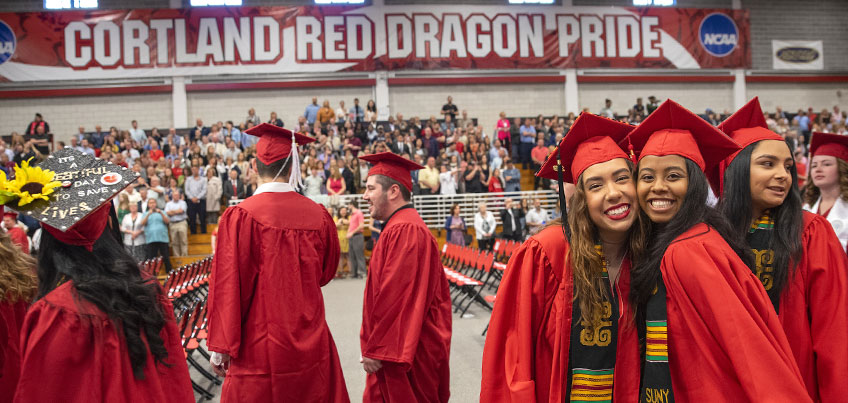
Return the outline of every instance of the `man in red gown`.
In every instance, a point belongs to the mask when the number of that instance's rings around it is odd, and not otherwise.
[[[363,367],[368,374],[363,402],[447,402],[449,398],[449,360],[451,329],[451,305],[447,281],[444,274],[436,241],[410,202],[412,185],[410,171],[424,167],[391,153],[386,152],[359,158],[373,164],[367,179],[364,199],[370,203],[370,213],[372,218],[385,222],[379,241],[374,247],[364,297],[363,317],[360,339]]]
[[[29,253],[30,250],[29,245],[29,241],[25,231],[18,226],[17,217],[17,213],[10,211],[6,211],[3,215],[3,223],[13,243],[19,246],[24,253]]]
[[[226,375],[221,398],[223,402],[349,402],[337,351],[326,321],[321,288],[335,276],[340,252],[335,224],[325,209],[294,191],[300,176],[296,145],[308,143],[315,140],[269,124],[264,123],[245,132],[258,137],[256,169],[259,175],[259,185],[252,196],[224,213],[220,221],[209,296],[209,327],[208,347],[213,353],[213,370]]]

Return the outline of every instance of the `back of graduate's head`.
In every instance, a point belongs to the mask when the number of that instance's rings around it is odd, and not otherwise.
[[[261,179],[266,182],[276,181],[281,182],[288,182],[291,170],[290,158],[283,158],[268,164],[263,163],[259,158],[254,158],[256,171]]]
[[[107,315],[114,324],[116,329],[121,329],[126,340],[129,358],[136,379],[144,379],[143,369],[146,363],[148,350],[156,362],[164,365],[167,352],[160,334],[165,322],[165,316],[159,301],[161,290],[155,278],[143,279],[137,261],[125,250],[120,238],[116,218],[112,217],[100,236],[94,243],[90,251],[83,246],[70,245],[57,239],[50,231],[42,231],[38,259],[38,298],[42,298],[64,282],[70,281],[79,296],[93,304]]]

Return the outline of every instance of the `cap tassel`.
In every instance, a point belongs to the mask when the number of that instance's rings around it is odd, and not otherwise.
[[[561,224],[564,236],[569,243],[571,240],[571,234],[567,214],[567,206],[564,193],[564,187],[565,185],[563,175],[563,168],[558,154],[557,156],[557,162],[556,166],[557,168],[559,186],[558,187],[558,196],[560,204],[560,209],[562,220],[562,224]]]
[[[290,172],[291,172],[288,184],[289,183],[295,191],[299,191],[304,185],[302,181],[302,176],[300,168],[298,148],[294,132],[292,132],[292,148],[286,161],[272,180],[275,181],[282,172],[288,162],[290,161],[292,165]]]
[[[634,164],[638,162],[635,156],[634,148],[630,139],[628,135],[627,139],[628,141],[628,145],[629,157]]]

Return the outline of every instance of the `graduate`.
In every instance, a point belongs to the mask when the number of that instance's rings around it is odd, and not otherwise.
[[[410,171],[424,168],[420,165],[388,152],[359,157],[373,165],[368,173],[364,198],[369,203],[370,217],[385,222],[379,241],[374,246],[365,288],[362,325],[360,335],[362,363],[367,376],[363,402],[447,402],[450,396],[449,358],[452,323],[449,289],[442,266],[437,242],[410,202],[412,187]]]
[[[797,172],[791,151],[782,137],[768,129],[758,99],[754,98],[720,125],[719,129],[726,133],[742,147],[741,151],[727,158],[708,176],[716,194],[720,197],[718,208],[729,220],[737,233],[745,237],[755,256],[754,265],[749,267],[761,281],[778,315],[811,398],[823,402],[848,402],[848,343],[844,343],[848,335],[848,258],[830,225],[824,217],[802,210],[800,193],[797,187]]]
[[[810,146],[811,159],[807,184],[803,192],[804,210],[823,216],[830,222],[844,250],[848,241],[848,136],[817,132],[812,135]]]
[[[740,149],[735,142],[702,119],[668,99],[621,142],[639,154],[636,186],[641,209],[652,223],[644,258],[636,264],[631,275],[631,298],[637,310],[636,320],[644,353],[640,398],[642,402],[749,401],[810,401],[782,327],[765,291],[746,263],[752,256],[749,248],[721,214],[707,205],[708,183],[704,172]]]
[[[221,402],[348,402],[349,398],[335,345],[326,322],[322,287],[335,277],[340,252],[336,228],[326,209],[296,192],[300,179],[298,146],[315,140],[268,123],[263,123],[244,132],[257,137],[255,168],[259,178],[259,185],[253,195],[241,203],[226,210],[220,220],[209,294],[208,348],[215,353],[211,359],[215,373],[226,375],[221,396]]]
[[[5,211],[3,214],[3,219],[6,230],[12,240],[20,249],[26,253],[30,252],[29,241],[26,232],[18,226],[18,214],[13,211]]]
[[[155,278],[143,276],[135,259],[123,247],[111,198],[137,178],[129,170],[66,147],[54,153],[38,167],[17,168],[16,180],[3,183],[1,188],[15,195],[6,205],[41,221],[44,230],[41,235],[38,259],[38,293],[21,326],[21,371],[14,402],[127,402],[140,400],[160,402],[193,402],[194,398],[184,353],[174,318],[173,309]],[[54,176],[75,179],[64,183],[53,180]]]
[[[517,402],[606,401],[635,402],[638,396],[640,359],[636,329],[629,301],[630,264],[634,255],[638,255],[644,242],[644,229],[640,222],[632,164],[627,155],[616,143],[624,138],[633,126],[583,112],[577,119],[554,153],[536,175],[577,185],[570,202],[567,223],[557,220],[527,240],[511,257],[499,288],[484,348],[480,402]],[[570,242],[564,234],[569,230]]]

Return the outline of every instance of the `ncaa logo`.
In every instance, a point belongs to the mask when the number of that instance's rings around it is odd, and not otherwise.
[[[737,47],[739,31],[734,21],[729,17],[722,13],[713,13],[708,15],[702,20],[699,30],[699,39],[702,46],[709,54],[718,57],[723,57],[729,55]]]
[[[11,58],[14,53],[16,45],[16,38],[14,33],[10,27],[4,22],[0,20],[0,64],[2,64]]]

